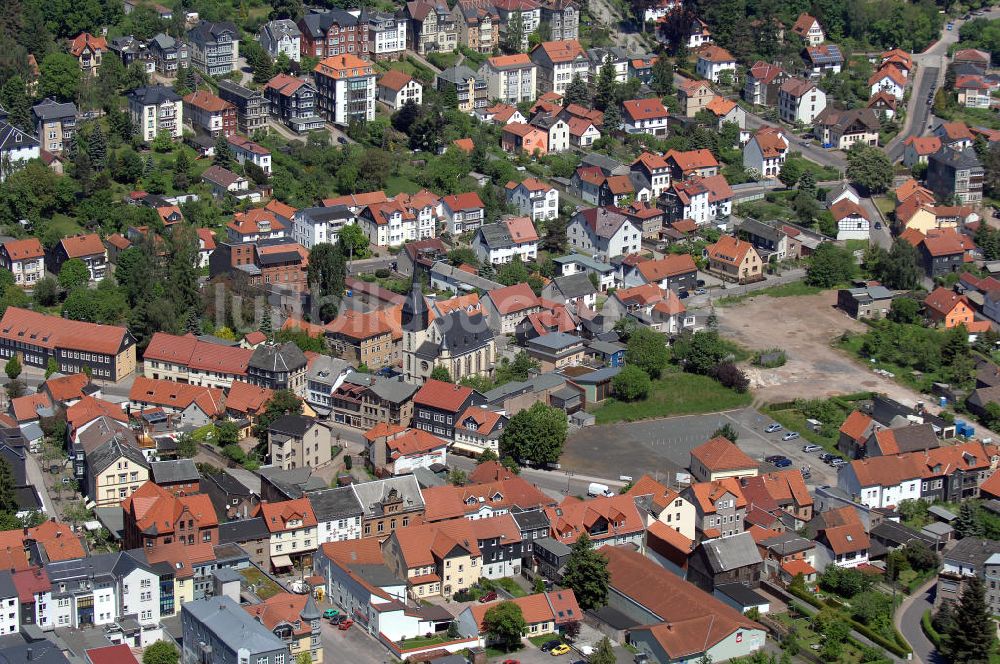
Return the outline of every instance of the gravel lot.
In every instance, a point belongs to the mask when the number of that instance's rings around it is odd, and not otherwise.
[[[861,332],[865,326],[835,307],[837,291],[828,291],[818,295],[780,298],[765,296],[752,297],[737,305],[717,309],[720,333],[753,350],[780,348],[785,350],[788,362],[778,369],[747,368],[757,403],[781,402],[801,398],[820,398],[866,390],[881,392],[910,405],[924,399],[915,392],[890,380],[875,374],[832,345],[844,331]]]

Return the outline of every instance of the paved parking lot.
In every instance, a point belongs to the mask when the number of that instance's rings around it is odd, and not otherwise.
[[[767,456],[780,454],[790,458],[797,469],[808,464],[813,472],[809,483],[815,485],[836,484],[836,471],[821,463],[815,454],[802,453],[801,448],[807,442],[801,439],[785,442],[781,441],[782,432],[767,434],[763,429],[773,421],[755,409],[747,408],[725,412],[587,427],[576,432],[568,439],[560,462],[563,470],[600,477],[615,477],[629,475],[635,478],[647,473],[667,483],[673,482],[676,472],[684,472],[689,463],[691,450],[707,440],[716,429],[726,423],[736,426],[739,432],[738,446],[750,456],[762,462],[762,468],[769,470],[774,468],[762,460]]]
[[[321,638],[324,648],[324,661],[331,662],[349,662],[353,664],[386,664],[394,660],[383,645],[356,625],[345,631],[338,630],[336,626],[330,625],[327,621],[323,621]]]

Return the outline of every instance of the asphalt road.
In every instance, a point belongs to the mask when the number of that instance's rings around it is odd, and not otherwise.
[[[937,88],[937,83],[941,68],[934,66],[922,67],[918,74],[920,78],[917,89],[911,93],[911,102],[908,109],[909,117],[909,123],[906,131],[902,132],[887,145],[886,151],[891,161],[895,162],[902,159],[904,148],[904,141],[910,136],[919,136],[926,131],[930,116],[931,107],[926,103],[928,95]]]
[[[778,123],[771,123],[752,113],[746,112],[746,123],[747,129],[752,131],[764,126],[784,128],[784,133],[791,144],[791,150],[800,152],[806,158],[820,165],[835,168],[842,171],[846,169],[847,165],[845,154],[838,150],[825,149],[814,143],[807,143]]]
[[[921,619],[925,611],[932,608],[932,596],[935,586],[935,580],[931,580],[912,596],[905,601],[896,617],[897,627],[913,649],[913,657],[911,661],[917,664],[939,664],[944,661],[924,633],[921,626]]]

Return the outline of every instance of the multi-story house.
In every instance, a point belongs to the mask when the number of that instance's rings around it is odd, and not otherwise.
[[[399,576],[406,579],[410,597],[416,600],[432,596],[450,596],[457,592],[467,589],[479,581],[481,574],[482,555],[472,530],[471,522],[461,519],[442,523],[415,525],[394,531],[382,546],[386,565]]]
[[[986,591],[986,600],[992,614],[1000,613],[1000,599],[997,595],[997,582],[1000,578],[1000,545],[996,540],[967,536],[958,541],[956,545],[942,554],[942,568],[938,574],[935,604],[938,608],[944,603],[949,603],[955,606],[960,600],[967,580],[973,577],[979,577],[984,583]]]
[[[13,126],[4,120],[0,118],[0,183],[4,180],[9,174],[21,168],[29,161],[40,157],[41,153],[39,140],[27,132]]]
[[[403,55],[407,46],[407,21],[390,13],[368,10],[362,15],[367,18],[368,26],[368,50],[370,57],[377,61],[396,60],[400,59]]]
[[[714,44],[710,44],[701,47],[697,52],[696,71],[700,77],[718,84],[726,71],[730,76],[735,79],[736,73],[736,60],[730,52]]]
[[[143,484],[121,503],[124,514],[123,548],[153,551],[177,543],[189,546],[197,544],[209,544],[213,546],[219,544],[218,533],[219,524],[213,503],[207,494],[197,493],[192,495],[178,496],[150,481]]]
[[[857,509],[852,504],[840,508],[823,511],[815,517],[811,527],[815,527],[816,555],[816,569],[821,570],[832,564],[840,567],[853,568],[868,562],[871,540]]]
[[[826,107],[826,94],[811,81],[797,78],[789,78],[782,83],[779,89],[778,96],[779,114],[782,120],[791,124],[812,124],[816,118]]]
[[[819,140],[825,145],[847,151],[855,143],[872,146],[878,145],[879,132],[881,124],[878,115],[871,109],[855,109],[844,111],[828,107],[814,119],[814,132]]]
[[[199,340],[191,335],[179,336],[156,332],[144,354],[143,368],[145,377],[220,388],[229,388],[235,379],[246,380],[248,364],[253,353],[250,349],[225,346]]]
[[[724,235],[714,244],[706,247],[707,257],[709,261],[709,270],[725,278],[741,283],[749,283],[763,279],[763,265],[759,254],[751,244],[738,239],[732,236]]]
[[[660,155],[649,152],[643,152],[630,166],[630,178],[639,180],[642,186],[649,191],[650,200],[658,200],[661,194],[670,186],[671,174],[669,165]]]
[[[66,147],[70,145],[76,130],[76,120],[77,108],[72,102],[60,103],[50,98],[45,99],[31,108],[36,133],[42,149],[57,155],[61,155]]]
[[[568,497],[554,507],[546,507],[545,511],[550,524],[549,536],[554,540],[565,545],[572,545],[585,532],[596,547],[609,546],[619,546],[627,544],[641,544],[645,530],[645,523],[633,497],[629,496],[600,496],[584,500]]]
[[[382,309],[365,313],[347,308],[326,326],[326,336],[331,348],[335,353],[358,366],[363,365],[374,371],[394,364],[400,359],[398,345],[401,335],[398,325],[393,319],[394,311]]]
[[[294,131],[300,133],[322,128],[324,121],[316,114],[316,89],[312,82],[280,73],[270,80],[265,86],[264,91],[271,115],[278,119]]]
[[[300,19],[298,24],[302,34],[302,54],[322,59],[334,56],[351,54],[367,58],[369,53],[369,27],[367,22],[354,13],[337,8],[321,13],[310,13]]]
[[[616,47],[595,47],[587,50],[587,56],[590,62],[590,80],[597,81],[602,67],[611,66],[614,71],[614,79],[616,83],[623,84],[627,82],[630,59],[623,49]]]
[[[239,32],[233,22],[225,21],[216,23],[203,20],[187,32],[191,66],[211,76],[223,76],[238,69],[239,47]]]
[[[158,33],[147,43],[147,48],[153,61],[156,73],[167,78],[174,78],[180,66],[188,67],[189,63],[189,50],[186,42],[179,41],[164,33]]]
[[[289,19],[281,19],[268,22],[261,28],[259,37],[260,43],[272,58],[276,59],[283,53],[290,61],[299,62],[301,58],[301,40],[302,34],[295,22]]]
[[[0,320],[0,357],[8,359],[17,355],[25,365],[46,368],[49,358],[54,358],[63,373],[81,373],[86,366],[94,377],[117,382],[133,372],[136,365],[135,340],[125,327],[110,326],[70,320],[9,306]]]
[[[171,88],[160,85],[136,88],[127,94],[129,112],[133,128],[138,134],[143,142],[150,142],[161,133],[165,133],[173,139],[177,139],[183,136],[183,99]]]
[[[396,379],[388,379],[364,374],[350,373],[333,393],[331,398],[332,404],[331,419],[335,422],[367,431],[380,422],[406,426],[411,421],[413,409],[412,398],[420,386],[416,384]]]
[[[378,99],[394,110],[399,110],[407,103],[421,105],[422,101],[423,86],[411,76],[399,70],[388,70],[377,81]]]
[[[362,522],[362,538],[376,537],[383,541],[396,530],[420,523],[426,506],[418,483],[412,474],[350,485],[363,509]]]
[[[413,426],[446,440],[453,440],[456,426],[462,413],[470,406],[484,404],[485,400],[481,394],[471,388],[429,379],[413,396]]]
[[[207,661],[217,664],[289,664],[293,661],[289,647],[282,639],[246,611],[239,603],[227,595],[185,603],[182,608],[181,621],[183,635],[182,664],[192,664]]]
[[[694,505],[696,517],[696,530],[706,538],[730,536],[744,531],[744,521],[747,511],[747,502],[741,490],[738,479],[728,478],[722,480],[707,482],[698,482],[691,485],[682,492],[682,497]]]
[[[818,78],[828,73],[839,74],[844,64],[844,58],[838,44],[823,44],[816,46],[807,46],[803,52],[803,58],[807,70],[811,77]]]
[[[406,3],[401,14],[409,23],[408,40],[411,49],[422,55],[437,51],[450,52],[457,48],[460,28],[457,17],[453,15],[446,2],[433,0],[413,0]]]
[[[741,94],[744,100],[755,105],[772,106],[778,104],[778,90],[788,75],[780,66],[762,61],[758,61],[747,71]]]
[[[743,149],[743,161],[744,169],[752,169],[760,176],[767,178],[777,178],[788,154],[789,143],[779,128],[765,127],[758,130],[751,138]]]
[[[466,232],[475,231],[484,223],[485,215],[485,206],[476,192],[469,192],[456,195],[449,195],[441,199],[441,209],[447,231],[456,236]]]
[[[315,419],[301,415],[289,414],[276,419],[268,428],[268,454],[273,465],[286,470],[305,467],[317,468],[327,465],[331,460],[331,437],[330,430]]]
[[[806,13],[801,13],[793,26],[791,31],[803,40],[808,46],[817,46],[821,44],[825,41],[825,34],[817,19]]]
[[[325,243],[336,243],[338,238],[340,229],[348,223],[354,223],[355,215],[347,208],[343,206],[333,206],[329,207],[317,207],[303,208],[296,211],[292,218],[291,238],[308,250],[318,244]]]
[[[500,222],[485,225],[480,228],[472,242],[473,247],[481,261],[494,265],[509,263],[517,255],[523,262],[534,261],[537,257],[538,235],[529,217],[510,217]]]
[[[717,436],[690,451],[690,458],[689,467],[694,478],[701,482],[710,482],[728,478],[754,477],[758,474],[758,463],[748,456],[735,444],[722,436]]]
[[[993,88],[992,84],[981,75],[962,75],[956,77],[955,85],[958,95],[958,103],[968,108],[989,108],[991,101],[991,95]]]
[[[305,395],[305,377],[308,359],[298,346],[291,342],[280,344],[269,343],[258,346],[253,350],[247,365],[247,380],[250,384],[273,390],[289,390],[301,397]]]
[[[625,132],[631,134],[649,134],[662,137],[667,134],[668,117],[669,113],[660,100],[656,98],[649,99],[627,100],[622,102],[624,126]]]
[[[32,286],[44,276],[45,269],[44,262],[44,250],[38,238],[27,238],[22,240],[10,240],[0,245],[0,264],[13,274],[15,284],[19,286]]]
[[[117,54],[127,69],[134,61],[148,74],[155,73],[155,62],[146,42],[138,39],[132,35],[126,35],[109,41],[109,49]]]
[[[318,539],[320,544],[357,539],[361,538],[363,510],[357,496],[351,487],[338,487],[308,493],[307,497],[314,510],[318,526]]]
[[[600,254],[609,259],[613,257],[639,252],[641,244],[642,229],[629,217],[610,208],[589,208],[576,213],[570,221],[567,231],[570,247],[575,251],[582,251],[592,254]]]
[[[542,309],[542,302],[525,282],[510,286],[491,289],[482,300],[482,307],[487,315],[490,328],[497,334],[513,335],[518,325],[528,316],[539,313]]]
[[[268,119],[269,105],[261,91],[249,89],[226,79],[221,79],[218,84],[218,96],[235,106],[237,113],[237,125],[240,133],[249,136],[258,130],[264,128]]]
[[[450,441],[442,439],[420,429],[399,427],[380,424],[364,433],[365,443],[365,458],[367,467],[382,476],[393,475],[402,475],[413,473],[417,468],[429,469],[447,464],[447,451]]]
[[[105,37],[92,35],[86,32],[82,32],[70,42],[69,51],[72,56],[77,59],[84,76],[97,76],[103,56],[108,50],[108,44]]]
[[[677,86],[678,94],[678,98],[684,117],[693,117],[706,108],[717,95],[711,87],[709,82],[702,80],[684,80]]]
[[[533,100],[536,95],[536,77],[537,67],[531,60],[527,54],[521,53],[511,55],[490,57],[480,68],[479,75],[487,80],[488,95],[490,99],[498,99],[505,103],[516,104]]]
[[[97,234],[88,235],[77,235],[61,239],[59,243],[53,247],[46,257],[46,263],[50,272],[57,274],[61,271],[62,265],[68,260],[79,260],[84,262],[88,268],[90,281],[101,281],[107,274],[107,250]]]
[[[566,41],[579,39],[579,9],[574,0],[549,0],[541,4],[541,22],[548,24],[551,41]]]
[[[519,15],[521,30],[520,42],[514,46],[521,51],[527,51],[529,46],[529,36],[538,30],[541,20],[541,14],[540,3],[535,0],[498,0],[493,3],[499,15],[500,23],[500,35],[502,44],[508,44],[510,40],[509,35],[512,21],[517,21],[515,17]]]
[[[515,206],[520,214],[527,216],[533,222],[542,221],[555,218],[559,212],[559,195],[557,189],[534,178],[528,178],[520,182],[508,182],[505,188],[507,201]],[[537,242],[537,232],[532,228],[530,233],[525,227],[525,238],[515,238],[512,233],[511,239],[521,242],[529,242],[532,235]]]
[[[471,520],[471,532],[476,538],[478,547],[482,555],[481,562],[481,574],[482,578],[495,579],[517,576],[521,573],[522,562],[525,557],[525,543],[522,538],[519,524],[510,513],[491,518]]]
[[[351,371],[351,367],[346,361],[326,355],[321,355],[313,360],[309,365],[306,378],[306,401],[319,413],[325,415],[329,414],[333,404],[333,395],[342,384]]]
[[[270,534],[270,549],[271,563],[273,570],[286,569],[296,566],[307,569],[311,564],[313,555],[318,546],[317,518],[307,497],[275,503],[261,502],[258,507],[258,515],[263,517]]]
[[[968,148],[960,150],[949,147],[945,147],[929,157],[926,179],[927,186],[938,198],[948,201],[956,199],[963,205],[978,204],[982,199],[984,169],[974,149]]]
[[[184,118],[195,130],[205,132],[214,138],[220,135],[228,137],[234,134],[237,128],[237,113],[234,105],[205,90],[197,90],[183,98]]]
[[[369,121],[374,119],[376,93],[375,88],[376,77],[371,63],[351,54],[328,57],[319,63],[314,70],[314,80],[317,91],[319,114],[328,121],[336,124],[345,125],[353,121]]]
[[[20,601],[18,588],[14,585],[14,571],[4,570],[0,574],[0,635],[14,634],[20,631],[21,624],[20,617]]]
[[[537,66],[537,89],[539,93],[552,92],[559,94],[565,93],[567,85],[577,76],[584,82],[589,82],[590,64],[589,59],[579,43],[576,39],[572,40],[543,42],[535,47],[530,54],[530,58]]]
[[[455,89],[458,102],[458,109],[463,112],[472,113],[480,109],[484,109],[489,105],[488,86],[487,79],[463,64],[445,70],[438,74],[435,80],[435,86],[438,91],[444,91],[451,88]]]
[[[58,628],[78,629],[82,627],[109,625],[131,614],[142,626],[157,625],[161,617],[160,579],[140,551],[128,551],[96,555],[45,564],[45,572],[51,585],[50,601],[39,611],[43,619],[38,624],[48,624]]]
[[[452,16],[459,29],[459,37],[460,43],[479,53],[492,53],[499,48],[500,16],[491,0],[458,0],[452,11]]]
[[[263,146],[248,139],[244,136],[235,133],[227,137],[227,142],[235,157],[238,163],[242,165],[249,162],[258,167],[267,176],[271,176],[271,151]],[[234,126],[235,124],[235,113],[234,115]]]
[[[438,197],[426,190],[422,190],[413,195],[399,194],[393,199],[385,202],[371,204],[362,210],[358,222],[373,245],[380,246],[397,246],[414,240],[433,238],[436,233],[436,224],[440,216],[438,212],[440,207]]]
[[[634,482],[626,495],[634,497],[644,514],[647,527],[656,522],[666,525],[690,540],[694,540],[695,534],[696,511],[694,505],[675,490],[655,480],[650,475],[644,475]]]
[[[324,651],[321,639],[321,614],[311,593],[305,595],[281,592],[264,600],[258,604],[243,607],[254,619],[268,629],[279,639],[288,646],[293,661],[297,661],[305,655],[312,664],[322,664]]]
[[[108,441],[87,452],[85,460],[85,488],[87,497],[99,507],[116,506],[136,491],[149,480],[149,463],[143,453],[123,436],[113,435]]]

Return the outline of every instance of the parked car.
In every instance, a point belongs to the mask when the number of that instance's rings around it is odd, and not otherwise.
[[[348,620],[347,616],[343,614],[338,615],[333,617],[329,619],[329,624],[338,626]]]
[[[765,457],[765,461],[772,464],[776,464],[781,461],[786,461],[789,459],[782,455],[773,455]]]
[[[347,619],[339,624],[338,629],[341,631],[345,631],[349,629],[355,622],[351,619]]]
[[[570,652],[570,647],[566,644],[560,644],[551,650],[550,653],[553,656],[560,656],[566,654]]]
[[[549,652],[553,649],[563,644],[559,639],[555,639],[546,642],[541,645],[540,650],[544,652]]]
[[[707,289],[703,288],[697,288],[695,292],[698,295],[703,295],[707,293]]]
[[[784,458],[775,462],[774,461],[774,465],[779,468],[784,468],[789,467],[793,465],[791,459]]]
[[[499,597],[495,591],[490,591],[480,596],[478,601],[481,603],[492,602],[490,601],[494,601]]]
[[[765,428],[765,433],[773,433],[779,431],[783,429],[782,425],[777,423],[772,423]]]
[[[502,664],[520,664],[519,660],[509,659],[508,660],[504,660]]]
[[[323,618],[329,619],[333,618],[339,614],[339,610],[332,608],[326,608],[323,613]]]
[[[807,444],[802,447],[802,451],[806,453],[819,452],[817,451],[823,450],[821,446],[814,444]]]
[[[837,458],[834,454],[824,452],[818,456],[820,460],[828,464],[832,459]]]
[[[836,458],[831,461],[830,465],[835,468],[837,468],[848,465],[847,461],[841,458]]]
[[[801,436],[796,432],[789,432],[782,436],[782,441],[788,441],[797,439]]]

